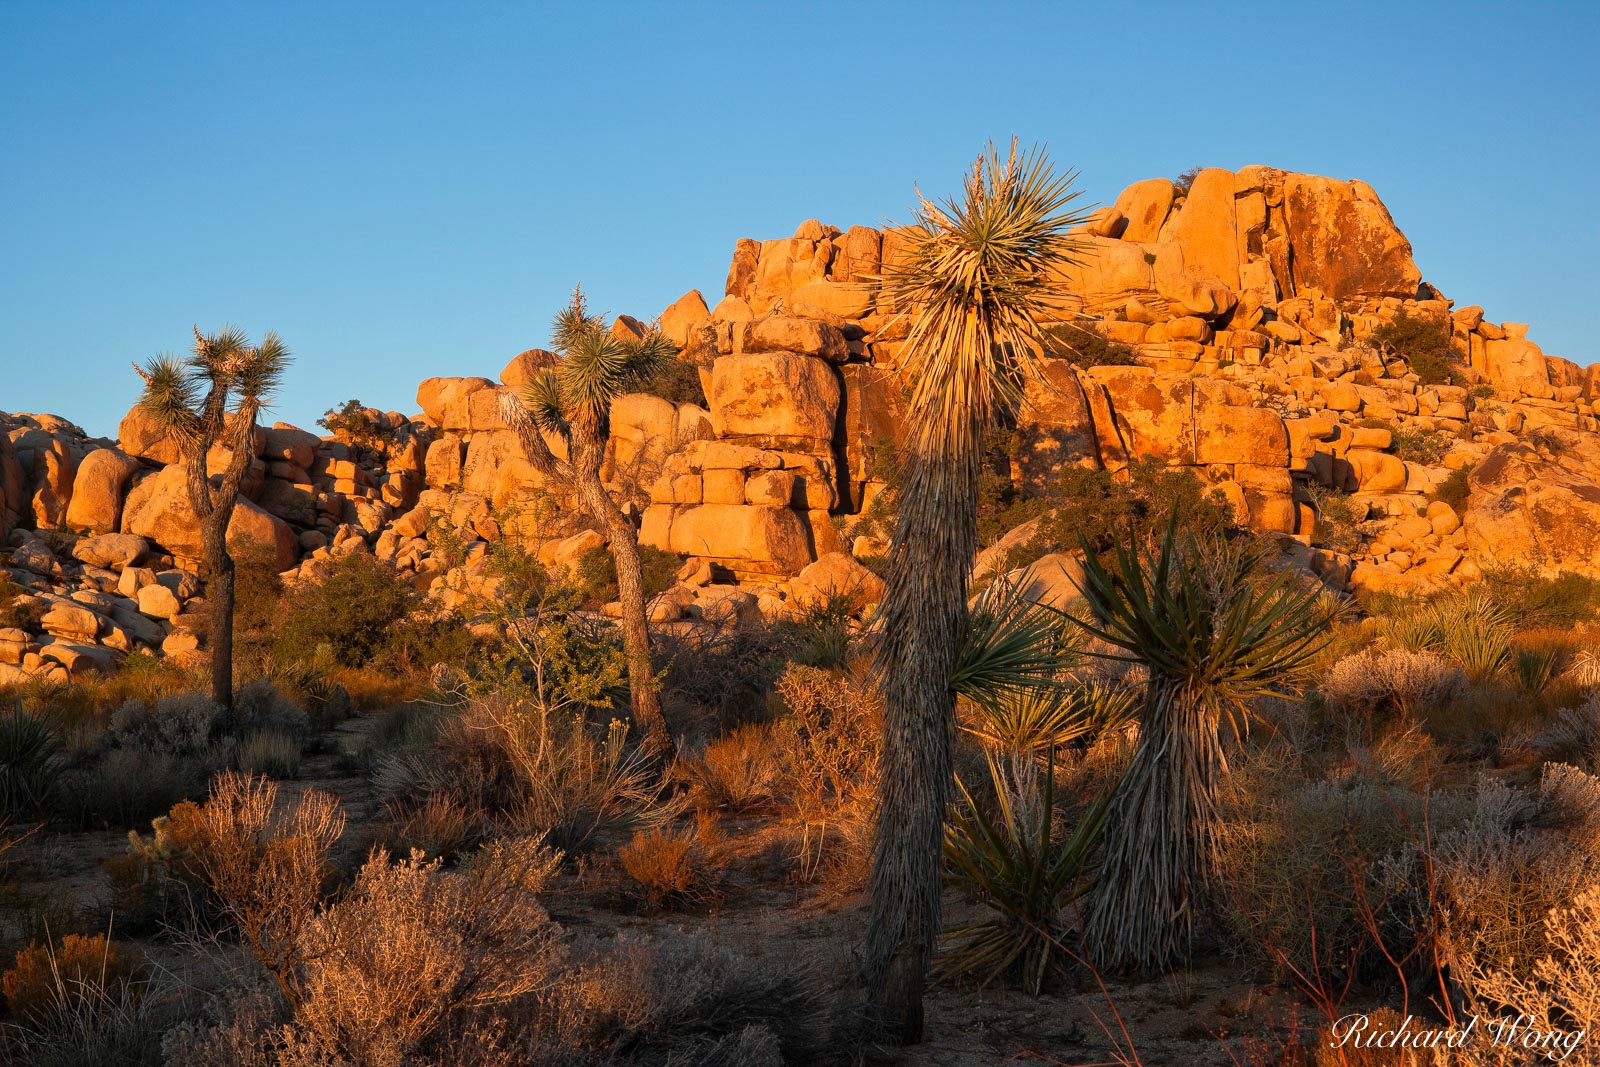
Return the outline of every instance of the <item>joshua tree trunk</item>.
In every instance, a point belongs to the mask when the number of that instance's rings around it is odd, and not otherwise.
[[[578,488],[588,511],[605,526],[616,571],[621,615],[620,621],[628,666],[632,715],[644,734],[644,748],[654,759],[669,760],[673,754],[674,748],[663,714],[654,680],[654,666],[648,629],[641,560],[636,530],[605,489],[597,473],[585,467],[578,473]]]
[[[212,700],[224,708],[231,708],[233,700],[233,624],[235,597],[235,563],[226,548],[226,531],[233,508],[231,502],[226,509],[218,507],[202,524],[205,591],[210,611],[208,642],[210,646]]]
[[[884,630],[878,653],[886,713],[884,753],[870,885],[871,902],[864,969],[872,1020],[886,1038],[904,1044],[920,1042],[923,1028],[922,1000],[926,976],[941,925],[942,852],[945,814],[951,792],[951,736],[955,698],[949,680],[968,625],[966,589],[977,540],[978,459],[974,448],[949,458],[923,451],[908,458],[883,610]]]

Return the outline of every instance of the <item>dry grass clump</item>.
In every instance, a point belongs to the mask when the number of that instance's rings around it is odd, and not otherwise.
[[[748,723],[710,741],[699,755],[681,757],[676,769],[690,784],[701,806],[734,811],[749,811],[770,803],[779,788],[783,768],[780,763],[778,745],[770,726],[762,723]]]
[[[300,741],[294,735],[267,730],[250,733],[240,742],[235,758],[238,769],[248,774],[257,774],[277,779],[292,779],[298,777],[301,765],[302,749]]]
[[[385,804],[385,813],[390,824],[384,835],[385,844],[397,854],[419,853],[432,858],[449,858],[472,847],[481,839],[484,828],[480,815],[457,800],[448,791],[428,794],[420,803],[391,800]]]
[[[94,987],[109,993],[142,977],[144,966],[138,956],[100,934],[88,936],[69,934],[58,943],[41,945],[36,942],[17,953],[14,964],[0,975],[0,990],[12,1014],[37,1020],[70,1008],[69,1000],[86,995]]]
[[[581,712],[554,714],[537,701],[498,695],[471,699],[439,726],[435,750],[396,754],[381,761],[373,777],[381,799],[399,801],[414,811],[434,795],[447,794],[470,815],[474,832],[486,833],[498,826],[526,834],[547,834],[552,844],[571,855],[590,849],[599,837],[619,836],[663,823],[680,811],[683,802],[664,798],[659,777],[627,742],[628,726],[616,718],[599,727]]]
[[[702,896],[705,891],[702,881],[704,859],[693,834],[665,829],[637,832],[631,841],[618,850],[618,859],[623,869],[639,888],[647,905],[653,910],[669,904],[688,902]]]
[[[81,970],[64,969],[52,956],[47,973],[39,975],[41,1002],[18,1020],[0,1027],[0,1062],[43,1067],[162,1067],[161,1036],[171,1028],[179,1005],[165,984],[118,972],[107,965],[103,954],[100,965],[89,959]]]

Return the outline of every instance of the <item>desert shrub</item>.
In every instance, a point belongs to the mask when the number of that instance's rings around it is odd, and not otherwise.
[[[1186,169],[1173,179],[1179,197],[1187,196],[1191,189],[1194,181],[1205,168],[1197,164]]]
[[[1393,431],[1392,451],[1403,460],[1429,466],[1437,465],[1449,449],[1451,440],[1438,430],[1424,430],[1412,428],[1398,428]]]
[[[1385,650],[1368,650],[1343,658],[1333,665],[1319,686],[1321,693],[1340,707],[1370,714],[1387,711],[1401,717],[1413,714],[1422,708],[1443,702],[1459,691],[1463,681],[1460,671],[1434,653],[1393,648]]]
[[[298,776],[301,764],[301,743],[296,736],[275,731],[256,731],[246,736],[239,744],[235,757],[235,763],[241,772],[280,779],[291,779]]]
[[[642,391],[665,399],[675,404],[691,404],[704,408],[709,406],[703,388],[698,368],[694,363],[678,358],[662,361],[657,372],[643,387]]]
[[[657,777],[627,742],[627,724],[613,718],[602,729],[576,709],[552,711],[535,701],[502,696],[475,697],[441,728],[438,744],[442,760],[428,773],[433,788],[451,789],[466,805],[494,814],[522,833],[545,833],[553,845],[572,855],[583,851],[597,838],[661,824],[682,806],[663,799]]]
[[[269,780],[225,771],[214,780],[209,800],[193,815],[190,843],[194,863],[239,934],[243,944],[291,1002],[296,999],[295,976],[305,961],[306,945],[302,937],[315,914],[329,866],[329,853],[345,828],[344,815],[335,797],[312,789],[279,806],[277,785]]]
[[[128,852],[105,862],[104,869],[116,895],[116,912],[123,929],[134,933],[170,928],[193,932],[218,930],[222,924],[220,902],[210,893],[193,851],[198,840],[200,808],[189,800],[175,804],[169,814],[154,818],[149,837],[130,829]]]
[[[633,838],[618,851],[618,859],[623,869],[639,888],[648,906],[654,908],[695,899],[700,888],[700,862],[694,837],[687,833],[661,828],[636,832]]]
[[[1029,549],[1034,558],[1051,551],[1076,549],[1084,542],[1097,554],[1109,553],[1118,543],[1152,544],[1164,530],[1170,516],[1178,513],[1185,528],[1199,535],[1230,532],[1235,529],[1233,510],[1219,494],[1206,488],[1195,474],[1186,468],[1169,468],[1155,459],[1130,463],[1125,481],[1114,479],[1110,472],[1070,466],[1059,468],[1052,481],[1047,500],[1049,508]],[[1016,560],[1018,566],[1031,560]]]
[[[1459,361],[1451,345],[1451,332],[1449,324],[1413,316],[1402,312],[1391,322],[1383,323],[1372,332],[1371,341],[1391,354],[1405,358],[1424,384],[1464,384],[1464,377],[1458,365]]]
[[[1581,705],[1559,710],[1553,720],[1531,738],[1531,745],[1550,759],[1574,764],[1592,771],[1600,770],[1600,695],[1592,695]]]
[[[559,928],[526,889],[519,871],[492,863],[457,873],[416,857],[394,863],[380,851],[362,867],[350,892],[316,919],[305,931],[307,964],[298,984],[294,1025],[308,1043],[326,1054],[358,1063],[393,1064],[412,1062],[475,1010],[538,994],[554,982],[564,957]]]
[[[356,398],[345,402],[336,409],[328,409],[316,423],[339,440],[386,454],[395,441],[396,432],[386,419],[374,418],[368,409]]]
[[[287,661],[309,655],[320,646],[327,646],[337,663],[354,667],[374,661],[395,638],[394,633],[421,602],[421,595],[390,566],[363,552],[333,560],[328,577],[322,583],[301,582],[286,596],[275,629],[273,652],[276,658]]]
[[[226,752],[219,750],[215,756],[179,756],[136,745],[116,748],[65,773],[56,796],[56,809],[80,826],[130,827],[161,814],[183,799],[201,794],[212,771],[226,763]]]
[[[1503,968],[1509,974],[1529,979],[1533,965],[1550,951],[1545,920],[1552,909],[1568,904],[1600,879],[1600,780],[1574,767],[1547,763],[1537,784],[1522,789],[1488,777],[1479,782],[1471,815],[1463,827],[1433,835],[1431,859],[1443,915],[1443,955],[1453,967]]]
[[[733,810],[749,810],[770,802],[779,786],[781,771],[777,747],[770,726],[760,723],[748,723],[710,741],[699,755],[680,757],[677,771],[690,783],[699,803],[705,806]]]
[[[9,574],[0,574],[0,628],[14,628],[36,633],[41,630],[42,620],[48,609],[44,602],[30,597],[28,591],[11,579]],[[24,597],[29,598],[19,602]]]
[[[17,953],[14,964],[0,975],[0,990],[12,1014],[38,1019],[65,1008],[62,993],[69,999],[83,994],[92,984],[108,991],[119,985],[125,985],[139,977],[143,969],[142,960],[102,934],[88,936],[69,934],[57,944],[32,944]]]
[[[853,618],[865,607],[860,594],[847,590],[833,592],[826,596],[809,602],[781,626],[790,634],[790,660],[801,665],[829,669],[847,667],[854,645]]]
[[[1465,508],[1470,495],[1470,465],[1453,469],[1446,478],[1429,496],[1430,501],[1446,503],[1459,513]]]
[[[575,578],[586,601],[597,604],[615,601],[618,595],[615,561],[606,546],[597,546],[584,552],[575,563]],[[640,545],[639,549],[645,598],[650,598],[671,587],[675,583],[677,570],[683,565],[683,557],[648,545]]]
[[[1583,1039],[1600,1029],[1600,888],[1592,885],[1579,890],[1573,897],[1556,902],[1541,918],[1541,951],[1527,960],[1513,961],[1487,956],[1462,957],[1452,974],[1471,992],[1471,1009],[1483,1017],[1514,1017],[1527,1035],[1548,1035],[1559,1043],[1481,1050],[1482,1039],[1469,1046],[1463,1059],[1471,1067],[1481,1064],[1531,1064],[1565,1060]],[[1481,1061],[1477,1057],[1483,1050],[1489,1054]]]
[[[664,691],[715,713],[724,724],[734,724],[766,716],[766,695],[785,667],[794,634],[781,626],[755,624],[746,626],[706,628],[684,636],[660,635],[657,640],[666,664],[663,682]]]
[[[1363,539],[1359,526],[1366,518],[1367,506],[1353,503],[1347,494],[1312,483],[1308,488],[1317,516],[1315,527],[1315,543],[1340,552],[1353,552],[1362,545]]]
[[[790,666],[777,681],[776,689],[788,714],[774,724],[773,736],[785,774],[784,797],[802,818],[862,804],[875,783],[881,747],[881,709],[875,691],[861,679],[811,667]]]
[[[1064,324],[1047,329],[1047,348],[1050,355],[1068,360],[1084,369],[1102,366],[1138,366],[1137,353],[1129,346],[1111,341],[1097,330],[1069,324]]]
[[[1571,572],[1562,572],[1554,576],[1542,575],[1534,567],[1512,567],[1486,569],[1482,585],[1490,601],[1508,617],[1508,621],[1524,628],[1539,626],[1569,627],[1574,623],[1594,619],[1600,612],[1600,580]]]
[[[1352,980],[1395,980],[1392,958],[1419,969],[1433,932],[1427,889],[1415,870],[1413,842],[1425,838],[1429,824],[1442,827],[1453,817],[1449,803],[1436,800],[1431,810],[1419,792],[1372,774],[1376,760],[1355,774],[1331,780],[1310,780],[1281,773],[1282,752],[1273,748],[1235,775],[1218,836],[1216,891],[1222,899],[1221,917],[1240,953],[1269,964],[1307,991],[1348,988]]]
[[[385,814],[389,827],[383,835],[385,844],[398,854],[418,854],[434,859],[449,858],[471,847],[483,833],[483,819],[448,792],[429,792],[421,802],[390,800],[385,806]]]
[[[64,763],[63,748],[56,723],[46,714],[30,714],[18,702],[7,704],[0,712],[0,818],[13,818],[36,814],[45,808],[50,799]]]
[[[598,1060],[623,1051],[642,1062],[714,1064],[730,1067],[766,1067],[779,1064],[842,1064],[850,1061],[851,1048],[831,1030],[827,1001],[814,968],[788,960],[763,959],[725,948],[702,936],[656,942],[623,934],[604,952],[594,952],[571,967],[551,994],[546,1017],[550,1043],[554,1048],[583,1050]]]
[[[263,678],[248,682],[235,693],[234,704],[230,714],[220,725],[221,730],[238,737],[253,732],[267,732],[295,739],[305,739],[310,733],[309,717],[302,708],[282,695],[273,681]]]
[[[176,1028],[163,1044],[169,1062],[217,1067],[313,1067],[355,1063],[386,1067],[415,1063],[469,1065],[544,1062],[521,1052],[525,1035],[511,1032],[509,1023],[530,1024],[538,1002],[560,976],[565,953],[561,933],[532,895],[551,867],[548,851],[535,847],[511,846],[483,854],[454,872],[416,856],[393,863],[381,850],[369,857],[348,893],[313,916],[300,931],[299,965],[291,972],[287,1012],[256,996],[237,999],[232,1014],[211,1025],[192,1023]]]

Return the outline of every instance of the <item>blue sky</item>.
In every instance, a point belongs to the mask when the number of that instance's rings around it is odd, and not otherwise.
[[[1461,304],[1482,303],[1493,320],[1527,321],[1545,350],[1587,363],[1600,358],[1593,329],[1600,279],[1600,80],[1593,71],[1600,21],[1595,5],[1105,5],[1050,3],[424,4],[104,5],[6,0],[0,6],[0,410],[54,411],[108,436],[137,392],[129,361],[183,347],[191,323],[277,330],[297,354],[274,415],[305,425],[345,398],[412,412],[417,381],[436,374],[496,374],[514,353],[546,342],[551,314],[578,281],[601,309],[649,317],[692,286],[717,300],[736,238],[785,236],[810,216],[842,226],[903,218],[914,187],[945,194],[987,138],[1044,141],[1096,201],[1109,202],[1127,182],[1200,165],[1261,164],[1370,181],[1413,242],[1423,274]]]

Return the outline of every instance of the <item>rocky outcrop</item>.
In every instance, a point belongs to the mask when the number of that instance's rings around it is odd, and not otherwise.
[[[1040,380],[1028,382],[1012,436],[1010,477],[1021,492],[1047,493],[1071,466],[1123,474],[1135,462],[1186,469],[1329,585],[1406,590],[1472,580],[1486,567],[1512,565],[1600,574],[1600,369],[1544,355],[1522,324],[1490,322],[1480,306],[1457,307],[1420,278],[1406,237],[1367,184],[1248,166],[1200,171],[1186,190],[1163,178],[1133,183],[1081,228],[1082,254],[1063,279],[1069,291]],[[894,263],[906,239],[897,231],[803,222],[789,238],[737,241],[720,299],[691,290],[661,313],[659,327],[699,369],[706,407],[636,393],[616,400],[602,474],[639,522],[641,543],[686,557],[676,584],[650,604],[652,622],[667,628],[789,614],[855,586],[881,596],[877,577],[859,562],[884,552],[883,532],[866,523],[906,426],[908,394],[896,371],[909,324],[861,283]],[[336,557],[369,551],[449,608],[493,592],[488,543],[516,538],[557,571],[604,543],[559,486],[546,484],[499,416],[501,399],[557,363],[551,352],[528,348],[491,377],[434,377],[419,383],[416,415],[362,409],[367,434],[322,437],[283,423],[259,428],[229,540],[239,554],[268,558],[291,581],[316,580]],[[132,649],[195,653],[199,543],[176,447],[135,407],[120,424],[118,441],[95,440],[56,415],[0,415],[0,534],[9,550],[8,570],[46,609],[41,632],[0,631],[0,678],[107,670]],[[1437,324],[1456,357],[1449,385],[1372,342],[1376,330],[1403,318]],[[1068,596],[1069,556],[1010,576],[1052,598]],[[1031,534],[1020,527],[986,553],[978,574],[992,581]],[[1090,359],[1107,345],[1124,346],[1133,359]],[[612,328],[637,337],[648,327],[623,315]],[[220,449],[205,460],[215,476],[231,459]],[[448,528],[448,552],[429,533]]]

